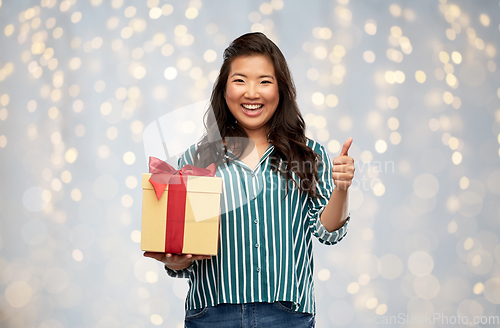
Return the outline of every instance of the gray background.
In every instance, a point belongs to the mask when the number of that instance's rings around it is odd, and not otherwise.
[[[472,326],[473,316],[500,317],[500,186],[500,82],[498,70],[500,7],[498,1],[270,1],[89,1],[0,1],[0,327],[182,327],[186,280],[169,278],[159,263],[143,257],[140,250],[141,190],[139,179],[148,165],[143,130],[160,117],[208,98],[225,48],[231,40],[247,32],[261,30],[278,44],[288,61],[297,87],[299,105],[307,123],[307,134],[327,147],[333,160],[348,137],[355,139],[349,153],[356,161],[355,181],[350,190],[351,225],[346,239],[332,248],[315,242],[315,288],[317,307],[317,327],[345,326],[354,327],[412,326],[437,327],[466,316],[469,325],[454,323],[449,326]],[[195,117],[191,122],[179,124],[187,135],[202,134]],[[214,50],[217,58],[206,61],[205,51]],[[371,64],[363,58],[368,50],[376,56]],[[417,70],[426,73],[422,84],[415,79]],[[177,70],[176,78],[164,73],[169,67]],[[405,79],[391,84],[395,71]],[[165,13],[156,19],[155,12],[163,7]]]

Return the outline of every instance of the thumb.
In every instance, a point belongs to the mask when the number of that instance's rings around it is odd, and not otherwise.
[[[343,145],[341,152],[339,156],[346,156],[348,155],[348,151],[352,143],[353,139],[352,137],[349,137],[345,142]]]

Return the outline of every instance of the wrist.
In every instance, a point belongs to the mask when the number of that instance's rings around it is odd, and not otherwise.
[[[184,265],[169,265],[165,264],[166,267],[172,270],[178,271],[181,270],[188,268],[192,263],[192,261]]]

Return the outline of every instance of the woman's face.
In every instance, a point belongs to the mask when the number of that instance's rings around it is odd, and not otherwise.
[[[275,112],[279,103],[279,92],[273,63],[268,56],[260,55],[252,55],[248,56],[241,56],[234,59],[230,66],[230,71],[227,82],[225,99],[229,109],[239,124],[246,130],[250,137],[267,136],[267,131],[265,126]]]

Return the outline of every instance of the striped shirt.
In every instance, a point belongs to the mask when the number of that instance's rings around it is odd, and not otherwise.
[[[185,309],[196,309],[208,306],[215,306],[221,303],[239,303],[288,301],[293,302],[295,311],[316,314],[313,273],[314,272],[312,234],[322,243],[328,245],[334,245],[346,235],[350,216],[341,228],[329,233],[318,218],[327,204],[335,186],[331,177],[332,163],[324,147],[314,141],[308,139],[306,144],[322,157],[318,167],[319,180],[316,187],[319,198],[314,199],[291,183],[286,197],[286,183],[279,172],[271,172],[271,155],[275,147],[271,143],[253,171],[228,150],[229,161],[218,166],[216,176],[221,177],[223,181],[223,192],[221,200],[220,234],[218,254],[209,259],[193,261],[189,267],[181,270],[173,270],[165,266],[168,276],[188,279],[189,288],[185,303]],[[179,168],[187,164],[193,164],[193,155],[197,145],[193,145],[178,159]],[[298,177],[292,172],[293,179],[299,181]]]

